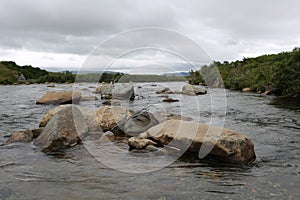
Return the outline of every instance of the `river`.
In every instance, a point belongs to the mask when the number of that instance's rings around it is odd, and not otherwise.
[[[171,112],[192,117],[196,121],[209,123],[213,114],[218,118],[225,118],[225,127],[244,134],[254,142],[257,159],[252,166],[237,166],[213,162],[205,162],[183,157],[166,167],[151,172],[139,173],[129,173],[116,170],[106,166],[93,157],[86,149],[84,145],[78,145],[67,150],[63,154],[51,155],[46,155],[35,148],[34,143],[14,143],[0,147],[0,199],[243,199],[300,199],[300,136],[300,112],[299,101],[291,101],[279,100],[272,96],[226,90],[226,116],[222,113],[211,113],[209,95],[191,97],[176,95],[180,102],[170,103],[161,103],[162,98],[157,95],[155,91],[166,85],[173,89],[180,89],[183,83],[158,83],[155,88],[148,83],[139,83],[135,89],[139,97],[133,102],[122,102],[123,105],[135,110],[140,110],[146,106],[153,105],[151,109],[159,109],[163,108]],[[44,114],[54,106],[38,105],[34,104],[38,98],[49,90],[71,90],[73,85],[61,84],[54,88],[49,88],[44,85],[32,85],[0,86],[0,143],[4,143],[9,135],[20,129],[31,129],[37,127],[39,121]],[[89,88],[92,84],[85,83],[76,85],[76,90],[81,90],[83,94],[90,94],[95,88]],[[81,102],[85,106],[101,107],[102,100],[87,102]],[[127,145],[119,142],[120,147],[127,150]],[[222,89],[213,89],[215,93],[221,93]]]

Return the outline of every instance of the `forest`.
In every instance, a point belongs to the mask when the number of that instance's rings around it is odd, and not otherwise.
[[[245,58],[241,60],[230,62],[226,61],[222,62],[214,62],[210,65],[205,65],[201,67],[199,71],[195,71],[191,70],[188,79],[191,84],[200,84],[217,87],[223,86],[228,89],[241,90],[244,88],[250,88],[251,91],[261,93],[267,91],[271,91],[273,94],[283,96],[299,96],[300,92],[300,48],[295,48],[290,52],[285,52],[269,55],[264,55],[254,58]],[[221,76],[222,80],[219,80]]]

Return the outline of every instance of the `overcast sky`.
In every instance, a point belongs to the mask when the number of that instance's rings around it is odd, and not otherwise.
[[[291,50],[296,46],[300,46],[300,1],[296,0],[204,0],[182,1],[176,0],[58,0],[0,0],[0,60],[14,60],[20,65],[31,65],[40,67],[75,70],[85,65],[91,51],[97,47],[102,49],[96,52],[101,54],[97,61],[97,66],[104,65],[116,57],[121,56],[112,69],[120,70],[124,69],[138,69],[130,66],[144,66],[156,64],[166,66],[175,60],[173,70],[182,71],[187,69],[178,67],[181,61],[175,58],[173,54],[163,51],[147,50],[130,52],[137,48],[149,47],[153,45],[158,48],[171,47],[177,46],[171,50],[175,53],[181,49],[185,50],[177,54],[205,54],[200,51],[196,51],[187,44],[192,40],[208,54],[203,57],[207,56],[214,60],[222,61],[226,60],[230,61],[259,55]],[[159,27],[166,29],[166,33],[146,33],[147,31],[134,32],[122,41],[118,33],[130,30],[144,27]],[[97,46],[105,40],[108,44]],[[179,32],[172,35],[168,30]],[[127,52],[126,56],[119,55]],[[165,42],[170,38],[169,43]],[[114,37],[118,37],[114,42]]]

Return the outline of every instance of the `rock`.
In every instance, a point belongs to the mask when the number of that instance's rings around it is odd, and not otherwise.
[[[31,142],[33,139],[33,134],[31,130],[21,130],[14,132],[10,137],[8,141],[8,143],[19,142]]]
[[[113,132],[109,131],[108,131],[104,133],[103,133],[102,137],[106,138],[105,139],[105,140],[110,141],[114,141],[115,140],[115,136]]]
[[[101,98],[104,99],[111,99],[128,100],[133,100],[135,99],[134,86],[130,84],[116,84],[112,86],[111,87],[106,89],[101,92]]]
[[[207,91],[206,90],[199,87],[193,86],[189,84],[187,84],[183,86],[182,90],[182,94],[187,95],[193,96],[198,95],[202,95],[207,93]]]
[[[55,87],[55,84],[49,84],[51,85],[47,85],[47,87],[53,87],[51,88]]]
[[[17,131],[10,135],[10,136],[7,142],[9,143],[18,142],[30,142],[35,138],[36,138],[40,135],[43,130],[43,128],[36,128],[38,129],[28,130],[23,130]]]
[[[80,99],[80,101],[94,101],[99,99],[95,96],[82,96]]]
[[[174,94],[182,94],[182,91],[181,91],[177,89],[174,91]]]
[[[245,136],[228,129],[215,127],[210,127],[207,125],[194,122],[190,122],[178,120],[169,120],[162,123],[151,128],[147,132],[143,133],[138,136],[139,139],[150,139],[160,145],[171,145],[175,147],[180,149],[188,146],[187,152],[194,155],[198,156],[199,151],[202,145],[208,146],[215,144],[212,149],[205,158],[213,158],[221,161],[238,164],[246,164],[250,163],[255,160],[256,156],[255,157],[254,147],[253,143]],[[219,137],[216,135],[220,129],[221,133]],[[140,148],[142,146],[138,143],[136,148]],[[210,135],[206,136],[209,127]],[[135,143],[131,143],[132,147]]]
[[[158,85],[156,84],[151,84],[152,87],[156,87]]]
[[[106,105],[119,106],[121,105],[121,102],[118,100],[109,100],[105,101],[101,104]]]
[[[248,88],[244,88],[243,87],[242,92],[251,92],[251,89],[247,87]]]
[[[55,108],[50,110],[47,114],[43,116],[39,123],[39,127],[45,127],[50,119],[51,119],[53,115],[57,113],[59,111],[71,105],[62,105],[60,106],[59,106]]]
[[[81,112],[84,118],[86,123],[88,126],[88,131],[91,132],[97,132],[101,131],[101,129],[97,121],[96,113],[94,109],[93,111],[92,109],[81,106],[76,106]]]
[[[81,93],[79,92],[75,92],[71,91],[61,92],[51,91],[49,92],[48,92],[44,95],[38,100],[37,100],[36,104],[55,104],[53,105],[66,104],[79,103],[80,97],[81,99]]]
[[[59,111],[53,116],[37,139],[35,140],[34,144],[45,153],[48,153],[60,151],[66,148],[72,147],[81,141],[80,137],[84,137],[88,130],[88,127],[85,120],[81,120],[84,118],[80,110],[76,107],[71,108],[71,106]]]
[[[141,111],[135,113],[121,126],[123,131],[126,135],[135,136],[136,136],[141,133],[158,124],[159,123],[157,119],[154,116],[154,115],[146,111]]]
[[[112,106],[114,107],[108,106],[104,106],[99,108],[96,112],[96,119],[101,128],[103,132],[110,131],[117,135],[124,135],[124,131],[120,128],[123,126],[124,122],[128,120],[132,116],[132,112],[126,108],[117,106]]]
[[[167,95],[166,95],[162,94],[164,95],[160,95],[157,97],[168,98],[170,97]]]
[[[138,150],[142,149],[146,149],[147,146],[151,145],[156,146],[157,144],[157,143],[149,139],[142,139],[134,137],[132,137],[128,139],[129,150],[138,149]]]
[[[179,100],[178,99],[174,99],[169,97],[167,97],[163,99],[163,102],[178,102]]]
[[[161,123],[167,120],[171,120],[173,119],[177,120],[192,121],[193,119],[194,118],[179,115],[171,113],[165,112],[166,111],[161,111],[159,112],[154,112],[153,114],[156,120],[160,123]]]
[[[137,86],[138,89],[139,87],[139,89],[143,87],[141,86]]]
[[[44,129],[45,128],[39,128],[35,129],[31,130],[31,131],[33,135],[33,139],[37,138],[41,133]]]
[[[96,88],[96,86],[88,86],[88,88]]]
[[[170,88],[166,87],[160,90],[156,91],[157,94],[173,94],[173,92]]]
[[[54,115],[61,110],[62,110],[68,107],[77,107],[81,112],[84,117],[85,120],[88,125],[89,132],[90,131],[99,131],[100,129],[100,127],[97,122],[96,117],[95,111],[91,110],[91,109],[80,106],[70,105],[61,105],[51,110],[45,115],[43,117],[39,123],[39,127],[45,127],[50,120],[53,116]]]
[[[264,92],[263,95],[271,95],[272,94],[272,90],[268,90]]]
[[[96,88],[94,93],[102,93],[102,91],[106,90],[112,87],[112,84],[105,84],[101,85],[101,86]],[[94,86],[89,86],[89,88],[93,87]]]

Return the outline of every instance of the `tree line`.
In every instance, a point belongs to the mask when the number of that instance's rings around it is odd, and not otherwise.
[[[191,70],[188,79],[191,84],[204,84],[217,87],[224,84],[225,88],[237,90],[241,90],[244,88],[249,87],[251,91],[256,92],[272,91],[276,95],[300,96],[300,48],[295,48],[290,52],[284,52],[277,54],[265,55],[254,58],[245,58],[242,60],[232,62],[224,61],[223,63],[219,62],[214,62],[210,65],[205,65],[200,68],[200,70],[196,71]]]

